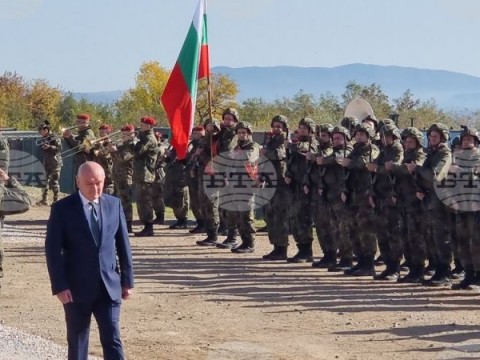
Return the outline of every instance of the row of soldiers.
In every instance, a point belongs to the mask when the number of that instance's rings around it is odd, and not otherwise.
[[[476,183],[479,154],[479,137],[475,129],[467,129],[461,134],[459,147],[454,155],[448,146],[449,128],[438,122],[427,130],[428,146],[423,148],[424,136],[420,130],[410,126],[401,132],[389,118],[380,122],[371,114],[360,122],[354,118],[343,118],[339,125],[322,124],[317,126],[311,118],[300,119],[294,141],[289,141],[289,123],[285,116],[279,115],[272,118],[270,135],[261,146],[253,142],[251,125],[240,121],[237,110],[228,109],[224,112],[221,125],[215,121],[207,123],[205,137],[192,142],[190,155],[195,161],[197,188],[191,194],[192,205],[197,197],[203,206],[198,214],[206,228],[207,238],[196,243],[201,246],[213,246],[230,249],[234,252],[253,252],[255,240],[252,212],[244,210],[238,212],[222,209],[217,196],[205,196],[204,185],[205,173],[214,175],[215,169],[211,170],[212,158],[223,152],[237,153],[243,151],[245,164],[256,164],[259,155],[267,158],[274,165],[277,181],[274,195],[264,208],[269,241],[274,246],[271,252],[262,257],[266,260],[281,260],[294,263],[311,262],[313,267],[322,268],[352,276],[371,276],[375,279],[438,286],[451,284],[452,275],[463,278],[461,282],[452,286],[458,289],[469,289],[480,284],[480,262],[475,255],[480,239],[476,231],[480,207],[476,209],[474,200],[470,199],[467,211],[458,209],[460,202],[446,205],[447,196],[442,189],[450,187],[447,182],[459,174],[469,174],[469,184]],[[227,222],[228,231],[226,241],[218,242],[219,217],[223,214]],[[313,261],[313,229],[314,227],[324,256],[318,261]],[[294,257],[287,257],[288,233],[292,233],[298,250]],[[375,271],[375,256],[378,250],[386,266],[385,270],[377,275]],[[400,268],[402,257],[409,269],[408,274],[400,278]],[[454,160],[461,155],[469,160],[457,165]],[[238,246],[236,238],[237,228],[243,242]],[[452,273],[451,266],[454,256],[455,268]],[[262,175],[261,167],[258,172],[259,179]],[[425,274],[432,275],[426,281]]]

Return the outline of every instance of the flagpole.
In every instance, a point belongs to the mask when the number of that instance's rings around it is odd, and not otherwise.
[[[213,119],[212,100],[211,102],[212,94],[212,90],[210,78],[210,64],[209,66],[207,76],[207,93],[208,111],[209,117],[212,124],[213,124]],[[213,141],[213,130],[212,133],[210,137],[210,158],[213,159],[213,151],[212,147]],[[207,0],[205,0],[204,5],[205,9],[205,13],[207,13]]]

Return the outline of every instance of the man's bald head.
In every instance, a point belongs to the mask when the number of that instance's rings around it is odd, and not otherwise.
[[[87,161],[79,167],[77,175],[77,185],[82,195],[90,201],[94,201],[100,197],[103,191],[104,182],[105,178],[105,173],[103,168],[97,162]]]

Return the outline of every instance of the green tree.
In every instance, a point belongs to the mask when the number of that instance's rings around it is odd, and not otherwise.
[[[210,77],[211,94],[210,99],[212,107],[212,116],[215,118],[220,118],[224,109],[230,107],[237,107],[236,97],[238,93],[238,86],[228,75],[212,73]],[[208,103],[208,92],[207,79],[202,79],[199,81],[196,104],[197,121],[201,123],[210,117]]]

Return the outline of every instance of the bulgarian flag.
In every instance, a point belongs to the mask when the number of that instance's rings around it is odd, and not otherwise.
[[[161,100],[168,117],[172,135],[170,141],[176,151],[177,159],[185,159],[187,151],[190,135],[193,127],[198,83],[198,80],[209,75],[209,61],[207,35],[206,6],[206,0],[200,0],[197,9],[176,63],[171,73],[163,93],[161,96]]]

